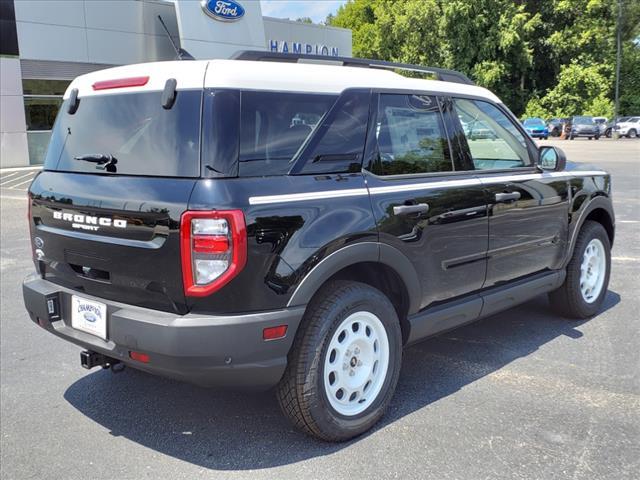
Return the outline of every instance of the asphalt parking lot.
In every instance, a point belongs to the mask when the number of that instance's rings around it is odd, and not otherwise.
[[[602,313],[588,321],[568,321],[554,316],[544,295],[522,306],[430,340],[406,350],[400,382],[389,412],[373,432],[343,445],[318,442],[295,431],[281,415],[273,393],[217,392],[158,378],[128,369],[119,374],[99,370],[85,371],[79,365],[79,349],[43,331],[29,321],[22,304],[20,280],[33,269],[27,236],[25,184],[12,188],[11,177],[0,176],[1,228],[0,403],[0,476],[4,479],[46,478],[50,479],[315,478],[553,479],[638,479],[640,468],[640,144],[640,140],[549,141],[564,148],[569,159],[607,168],[612,174],[617,225],[610,290]]]

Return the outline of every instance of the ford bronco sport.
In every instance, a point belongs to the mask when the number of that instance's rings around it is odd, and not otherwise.
[[[284,413],[301,429],[324,440],[341,441],[365,432],[377,422],[390,402],[398,380],[404,346],[509,308],[546,292],[562,316],[582,319],[598,313],[607,290],[614,225],[609,174],[567,163],[562,151],[552,146],[537,147],[514,116],[497,97],[459,73],[433,68],[342,58],[330,59],[245,51],[232,60],[165,62],[118,67],[79,76],[68,88],[52,134],[43,170],[29,188],[29,220],[35,272],[23,281],[24,302],[32,320],[42,328],[83,348],[81,359],[83,367],[127,365],[145,371],[206,386],[274,388]],[[481,137],[467,137],[463,123],[491,133]],[[397,70],[422,71],[433,79],[407,78]]]

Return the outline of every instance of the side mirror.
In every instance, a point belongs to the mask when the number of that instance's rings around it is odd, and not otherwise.
[[[566,166],[566,155],[560,148],[553,146],[541,146],[539,150],[538,167],[545,171],[563,171]]]

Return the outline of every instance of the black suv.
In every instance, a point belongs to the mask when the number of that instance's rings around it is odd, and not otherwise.
[[[82,347],[81,360],[84,368],[128,365],[145,371],[208,386],[268,388],[275,386],[281,407],[297,427],[321,439],[340,441],[359,435],[376,423],[391,400],[399,375],[404,346],[508,308],[547,292],[561,315],[578,319],[597,314],[607,290],[614,227],[609,174],[565,164],[563,152],[551,146],[537,147],[500,99],[455,71],[334,57],[329,64],[301,63],[302,56],[244,52],[234,60],[171,62],[120,67],[81,76],[70,85],[54,127],[43,170],[29,188],[29,216],[35,272],[23,282],[24,302],[32,320],[42,328]],[[407,78],[390,69],[422,70],[438,80]],[[465,124],[491,133],[480,137],[466,135]]]
[[[565,131],[566,139],[571,140],[578,137],[587,137],[590,141],[592,138],[599,141],[600,135],[600,129],[598,125],[591,116],[575,116],[570,118],[568,122],[565,125]]]

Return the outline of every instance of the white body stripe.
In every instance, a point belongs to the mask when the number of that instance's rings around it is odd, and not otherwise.
[[[325,199],[330,198],[337,198],[367,195],[368,192],[366,188],[359,188],[355,189],[351,189],[315,192],[266,196],[250,197],[249,200],[250,205],[255,205],[290,202]]]
[[[567,172],[549,172],[519,175],[499,175],[491,177],[438,181],[410,184],[394,185],[379,187],[350,189],[279,195],[249,197],[249,205],[257,205],[292,202],[358,196],[370,194],[372,195],[432,189],[470,186],[474,185],[479,186],[512,181],[533,180],[607,175],[605,171],[571,171]]]

